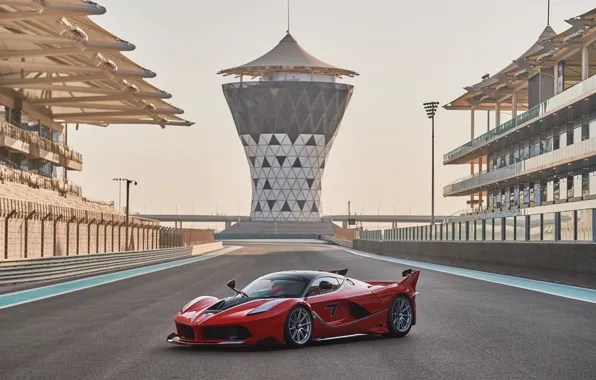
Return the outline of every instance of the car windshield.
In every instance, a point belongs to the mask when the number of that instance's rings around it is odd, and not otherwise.
[[[270,274],[257,279],[241,290],[247,295],[252,298],[284,298],[301,297],[309,282],[309,280],[300,276],[284,274]]]

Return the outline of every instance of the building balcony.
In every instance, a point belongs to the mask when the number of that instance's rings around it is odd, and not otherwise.
[[[29,137],[30,141],[29,148],[29,156],[41,159],[54,164],[59,164],[59,156],[57,152],[56,145],[57,145],[34,134],[30,134]]]
[[[82,169],[82,155],[69,147],[64,146],[44,138],[36,134],[14,126],[3,120],[0,123],[0,147],[5,148],[11,152],[20,153],[29,157],[36,158],[64,167],[67,169],[81,171]]]
[[[25,131],[18,128],[12,126],[4,121],[0,121],[0,147],[5,148],[11,152],[20,153],[28,155],[30,151],[30,147],[28,141],[28,133]]]
[[[485,190],[486,187],[518,177],[532,175],[541,176],[540,172],[548,169],[552,170],[560,167],[564,165],[569,166],[576,162],[581,162],[586,159],[596,156],[596,136],[592,138],[543,154],[488,172],[484,171],[467,177],[462,178],[444,187],[443,192],[443,196],[458,196],[476,193]]]
[[[583,99],[591,99],[593,102],[596,97],[596,75],[583,81],[525,112],[467,143],[444,155],[443,160],[443,164],[463,164],[487,154],[484,150],[488,145],[509,135],[547,116],[555,113],[578,102]]]

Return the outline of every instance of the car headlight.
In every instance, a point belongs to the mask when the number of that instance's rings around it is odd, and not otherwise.
[[[275,306],[285,301],[285,299],[277,299],[279,300],[271,301],[267,302],[260,305],[254,309],[250,311],[247,315],[253,315],[263,313],[269,310]]]

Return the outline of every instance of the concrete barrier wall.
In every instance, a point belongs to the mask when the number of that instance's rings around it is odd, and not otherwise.
[[[328,235],[324,235],[322,240],[333,243],[346,248],[353,248],[353,242],[351,241],[340,239],[336,237]]]
[[[421,261],[457,267],[510,275],[552,282],[557,282],[572,285],[596,288],[596,245],[592,244],[533,243],[447,242],[432,242],[376,241],[354,240],[353,248],[367,252],[399,258]]]
[[[215,240],[221,241],[226,240],[242,240],[265,239],[304,239],[313,240],[319,239],[322,235],[312,234],[274,234],[252,233],[227,233],[224,232],[220,233],[216,233],[214,236]]]
[[[191,253],[193,256],[198,255],[200,255],[216,251],[222,249],[223,249],[223,242],[220,241],[218,242],[209,243],[197,245],[192,246],[192,253]]]

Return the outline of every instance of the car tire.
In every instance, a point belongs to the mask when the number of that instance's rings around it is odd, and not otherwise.
[[[286,345],[292,348],[300,348],[306,346],[311,340],[313,328],[313,322],[312,315],[309,309],[303,306],[299,305],[294,307],[288,312],[284,326],[284,338]]]
[[[412,303],[408,297],[402,294],[394,297],[388,310],[387,321],[388,332],[384,335],[394,338],[401,338],[408,334],[412,326],[413,318],[414,316]]]

